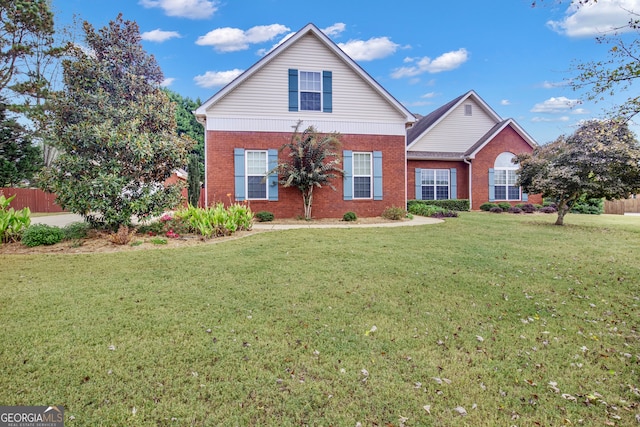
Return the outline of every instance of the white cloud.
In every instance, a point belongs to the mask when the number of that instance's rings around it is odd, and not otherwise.
[[[194,77],[194,81],[199,87],[209,88],[223,86],[227,84],[233,80],[241,74],[242,74],[243,70],[237,69],[225,71],[208,71],[203,75],[199,75]]]
[[[339,43],[338,46],[355,61],[366,61],[384,58],[395,53],[399,46],[399,45],[393,42],[387,37],[375,37],[368,40],[351,40],[345,43]]]
[[[346,24],[342,23],[335,23],[333,25],[321,30],[323,33],[330,37],[336,37],[340,35],[346,28]]]
[[[569,83],[569,81],[554,82],[544,81],[544,82],[540,84],[540,87],[547,89],[555,89],[555,88],[567,86]]]
[[[173,78],[165,78],[160,84],[161,87],[167,87],[171,85],[177,79]]]
[[[182,17],[194,19],[206,19],[211,17],[217,10],[217,1],[213,0],[140,0],[139,4],[146,8],[154,8],[158,7],[164,10],[167,16]]]
[[[434,92],[430,92],[421,96],[421,98],[425,99],[429,99],[433,98],[438,95]]]
[[[577,99],[571,99],[564,97],[553,97],[544,101],[544,102],[535,104],[533,108],[529,111],[536,113],[566,113],[581,102]]]
[[[172,38],[179,38],[182,36],[178,32],[174,31],[164,31],[160,29],[156,29],[154,30],[142,33],[141,36],[142,40],[150,41],[159,43],[163,42]]]
[[[624,31],[630,31],[631,29],[626,27],[630,19],[638,18],[635,14],[640,13],[640,0],[599,0],[596,2],[590,2],[583,5],[578,5],[573,1],[565,13],[566,15],[564,19],[560,21],[555,21],[551,20],[546,23],[551,29],[561,34],[571,37],[582,37],[602,35],[603,33],[617,30]]]
[[[411,61],[405,58],[404,63],[414,63],[415,65],[404,67],[397,68],[392,74],[392,78],[412,77],[426,72],[431,73],[437,73],[445,71],[449,71],[457,68],[468,60],[468,51],[462,48],[455,51],[447,52],[432,60],[430,57],[424,57]]]
[[[263,56],[267,54],[272,51],[285,42],[290,38],[296,34],[295,32],[290,32],[282,38],[279,42],[275,44],[269,49],[260,49],[256,52],[259,56]]]
[[[500,101],[500,105],[505,106],[511,105],[511,103],[508,99],[504,99]]]
[[[271,40],[281,34],[291,30],[287,27],[279,24],[273,24],[265,26],[255,26],[245,31],[237,28],[226,27],[215,29],[202,36],[197,39],[196,44],[203,46],[213,46],[216,51],[221,52],[230,52],[244,50],[248,49],[250,44],[262,43]]]
[[[544,122],[567,122],[571,119],[567,116],[562,116],[560,117],[555,118],[541,117],[534,117],[530,120],[533,122],[539,123]]]

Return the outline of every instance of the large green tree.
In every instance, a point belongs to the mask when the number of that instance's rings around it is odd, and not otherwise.
[[[518,173],[520,185],[526,193],[540,193],[545,197],[555,199],[558,210],[556,225],[563,225],[565,216],[571,209],[574,203],[582,197],[591,198],[622,199],[640,191],[640,146],[635,136],[623,121],[612,120],[604,121],[593,120],[583,123],[571,136],[561,136],[554,142],[537,147],[531,154],[522,154],[515,157],[520,166]]]
[[[164,91],[175,106],[176,128],[177,135],[186,135],[193,139],[196,143],[193,147],[191,153],[196,155],[198,159],[200,176],[204,176],[204,127],[197,120],[193,113],[202,103],[199,99],[193,100],[188,97],[184,97],[175,92],[165,88]]]
[[[115,230],[122,225],[130,225],[133,215],[144,218],[150,215],[157,215],[179,203],[181,195],[180,187],[163,185],[174,169],[185,165],[193,142],[190,138],[177,136],[174,106],[159,87],[164,77],[154,57],[146,53],[142,47],[138,24],[125,20],[120,16],[98,31],[85,21],[84,26],[86,49],[72,49],[71,58],[63,61],[64,90],[54,94],[52,105],[54,118],[52,143],[62,152],[51,166],[42,173],[44,187],[57,195],[57,203],[62,207]]]
[[[267,174],[278,173],[279,177],[279,183],[285,187],[294,187],[300,190],[303,200],[305,220],[311,219],[314,188],[327,186],[336,191],[331,181],[336,178],[342,176],[344,172],[340,167],[341,161],[337,150],[340,145],[340,137],[338,133],[321,134],[312,125],[300,133],[299,128],[302,123],[298,122],[290,141],[282,146],[280,151],[287,154],[288,160],[281,163]]]
[[[41,153],[39,148],[31,143],[31,139],[26,129],[13,118],[8,117],[6,107],[0,102],[0,187],[6,187],[18,185],[24,180],[30,181],[34,175],[42,166]]]

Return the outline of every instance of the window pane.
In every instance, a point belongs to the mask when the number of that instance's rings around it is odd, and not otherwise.
[[[506,186],[502,185],[503,186],[497,186],[496,184],[495,189],[495,199],[498,200],[506,200]]]
[[[507,184],[506,179],[506,170],[495,170],[494,173],[494,183],[496,186],[499,185],[505,185]]]
[[[519,200],[520,198],[520,187],[510,186],[508,186],[508,199],[511,200]]]
[[[434,190],[434,186],[423,186],[422,189],[422,200],[434,200],[435,198]]]
[[[248,188],[248,199],[266,199],[266,190],[267,192],[266,182],[263,182],[263,177],[257,176],[247,176]]]
[[[353,172],[354,176],[360,175],[364,175],[371,176],[371,153],[353,153]]]
[[[436,173],[436,185],[444,185],[448,186],[449,184],[449,171],[445,170],[437,170]]]
[[[371,198],[371,177],[354,177],[354,198]]]
[[[517,178],[516,170],[507,170],[507,184],[512,185],[516,184]]]
[[[300,91],[310,91],[321,92],[321,87],[320,72],[306,72],[302,71],[300,74]]]
[[[300,92],[300,101],[301,105],[299,109],[307,111],[320,111],[321,107],[321,98],[319,92]]]
[[[267,171],[267,153],[263,151],[246,151],[247,167],[247,175],[265,175]]]
[[[436,199],[440,200],[449,198],[449,189],[448,185],[446,186],[437,186],[436,189]]]
[[[422,170],[421,171],[421,181],[422,185],[434,185],[435,181],[434,180],[434,170],[428,169],[424,169]]]

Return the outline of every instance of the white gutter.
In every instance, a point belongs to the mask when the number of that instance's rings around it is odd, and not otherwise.
[[[469,198],[470,206],[469,210],[471,211],[473,206],[472,201],[472,166],[471,159],[470,157],[466,157],[462,159],[465,163],[469,165],[468,176],[468,181]]]

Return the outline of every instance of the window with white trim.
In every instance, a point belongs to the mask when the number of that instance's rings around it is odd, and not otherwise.
[[[368,199],[372,198],[372,153],[360,152],[353,152],[353,199]]]
[[[433,200],[450,199],[450,169],[421,169],[421,178],[422,200]]]
[[[300,99],[300,110],[307,111],[321,111],[322,87],[321,72],[316,72],[300,71],[299,75]]]
[[[245,153],[246,168],[246,189],[247,199],[252,199],[263,200],[268,199],[268,189],[267,182],[265,178],[268,171],[268,155],[267,151],[253,151],[247,150]]]
[[[520,187],[516,185],[517,181],[517,171],[518,167],[511,161],[516,157],[513,153],[507,152],[502,152],[496,159],[494,166],[494,178],[495,200],[505,200],[509,201],[514,200],[521,200],[521,192]]]

